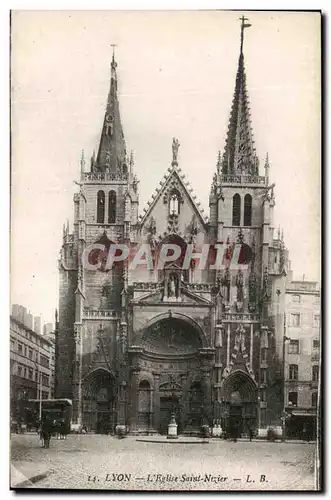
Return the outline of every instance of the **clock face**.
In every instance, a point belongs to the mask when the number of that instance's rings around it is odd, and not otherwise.
[[[106,121],[108,122],[112,122],[113,120],[113,116],[111,114],[107,114],[106,117]]]

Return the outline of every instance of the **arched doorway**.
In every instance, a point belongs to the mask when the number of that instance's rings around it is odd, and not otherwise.
[[[138,427],[140,431],[146,431],[148,432],[151,426],[151,418],[152,414],[151,410],[152,406],[152,400],[151,402],[152,393],[151,389],[150,384],[147,380],[142,380],[139,385],[138,394]]]
[[[150,413],[150,431],[166,434],[172,413],[175,415],[178,433],[185,432],[187,426],[195,432],[199,431],[201,419],[201,413],[204,408],[204,401],[212,401],[207,386],[200,383],[202,362],[201,353],[207,342],[204,332],[195,320],[182,314],[170,311],[166,314],[162,313],[151,320],[144,329],[139,340],[139,346],[141,351],[134,361],[135,366],[138,362],[144,367],[139,379],[135,382],[136,375],[133,371],[133,384],[137,384],[137,398],[133,395],[131,422],[135,422],[131,427],[141,433],[148,423],[148,410]],[[149,389],[151,398],[150,411],[148,406],[148,393]],[[151,385],[150,390],[147,382],[141,383],[147,379]],[[207,407],[206,411],[212,411]]]
[[[197,381],[192,384],[189,393],[188,423],[188,427],[190,431],[195,431],[199,430],[203,422],[204,398],[204,394],[201,382]]]
[[[240,370],[236,370],[225,379],[222,389],[222,427],[233,437],[238,437],[242,435],[249,435],[249,429],[254,430],[257,426],[257,413],[258,395],[257,386],[254,380],[246,373]]]
[[[115,399],[116,393],[115,384],[115,380],[112,373],[105,369],[100,368],[91,372],[85,379],[83,385],[83,423],[89,431],[93,431],[100,434],[113,434],[116,425],[115,410]]]

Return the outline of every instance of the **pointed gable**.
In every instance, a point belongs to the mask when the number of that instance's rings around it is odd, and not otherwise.
[[[144,215],[140,216],[140,224],[143,235],[150,231],[151,220],[155,226],[158,237],[164,237],[169,234],[177,234],[187,241],[190,239],[190,234],[206,233],[207,219],[203,214],[203,209],[200,208],[200,203],[196,202],[196,197],[185,178],[185,176],[177,165],[173,165],[168,169],[168,173],[164,176],[164,180],[160,182],[160,188],[157,188],[151,200],[144,210]]]

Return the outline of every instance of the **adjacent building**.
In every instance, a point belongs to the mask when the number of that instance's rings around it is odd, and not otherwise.
[[[321,309],[319,284],[315,282],[303,280],[294,282],[290,272],[286,286],[286,312],[284,346],[285,355],[284,368],[285,385],[284,390],[284,406],[288,417],[286,421],[286,433],[288,437],[302,435],[305,428],[311,435],[316,433],[316,416],[318,401],[318,392],[320,368],[320,343],[321,339],[320,330],[320,317]]]
[[[65,224],[59,265],[60,281],[59,321],[57,330],[56,397],[73,399],[73,421],[97,432],[108,432],[126,424],[131,433],[166,432],[171,414],[175,414],[179,433],[198,433],[201,425],[220,419],[222,427],[239,428],[241,433],[250,428],[261,429],[270,424],[280,424],[283,410],[282,397],[283,369],[283,325],[288,254],[282,234],[274,234],[273,210],[275,203],[274,185],[270,180],[270,163],[267,155],[262,169],[254,144],[246,78],[243,47],[245,25],[243,20],[237,73],[228,129],[223,152],[219,152],[209,198],[210,216],[205,216],[179,164],[179,140],[173,139],[169,164],[165,164],[166,173],[143,213],[139,216],[138,179],[134,172],[133,155],[128,156],[120,115],[117,68],[114,54],[111,63],[110,88],[97,152],[88,162],[82,155],[79,193],[74,195],[74,222],[72,230]],[[128,259],[109,269],[105,266],[111,246],[119,242],[137,250],[143,245],[149,246],[151,267],[130,268]],[[198,253],[208,243],[214,251],[217,245],[223,245],[223,269],[199,269],[194,260],[185,268],[184,261],[189,245]],[[156,267],[164,243],[177,245],[180,250],[178,257],[160,269]],[[104,250],[88,255],[90,267],[83,262],[84,251],[91,245],[98,245]],[[238,268],[231,267],[232,258],[238,245],[240,249]]]
[[[16,417],[22,414],[22,406],[27,399],[39,399],[41,394],[43,400],[53,398],[54,376],[52,372],[51,360],[54,355],[54,347],[52,342],[43,336],[34,331],[30,326],[33,320],[30,319],[31,313],[27,313],[25,307],[14,305],[12,309],[12,315],[10,318],[10,408],[12,417]]]

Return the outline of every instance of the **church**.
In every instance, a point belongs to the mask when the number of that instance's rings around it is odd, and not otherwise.
[[[97,153],[88,162],[82,154],[79,188],[74,196],[74,219],[72,229],[65,224],[59,261],[60,291],[56,354],[56,397],[73,399],[73,423],[97,433],[116,433],[121,427],[131,434],[166,434],[171,415],[175,416],[179,434],[197,435],[203,425],[221,424],[222,429],[237,429],[240,434],[280,424],[283,409],[282,366],[285,285],[288,253],[281,234],[274,235],[273,211],[275,204],[274,187],[269,178],[270,167],[268,156],[260,163],[254,144],[248,97],[243,45],[245,29],[250,26],[243,17],[241,24],[241,41],[234,93],[223,152],[219,153],[210,189],[208,219],[202,212],[179,164],[179,140],[169,137],[169,154],[172,140],[172,161],[163,166],[166,174],[152,196],[144,213],[139,213],[139,184],[132,155],[128,155],[121,122],[116,59],[112,56],[110,86]],[[132,250],[148,244],[152,264],[157,264],[163,244],[181,249],[175,258],[168,259],[163,266],[131,265],[129,259],[120,260],[111,266],[105,266],[110,249],[119,244]],[[198,266],[199,253],[206,245],[211,249],[222,248],[222,266]],[[182,265],[189,247],[194,249],[189,265]],[[239,262],[234,263],[233,254],[239,245]],[[91,248],[88,258],[89,265],[85,265],[83,256]]]

